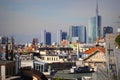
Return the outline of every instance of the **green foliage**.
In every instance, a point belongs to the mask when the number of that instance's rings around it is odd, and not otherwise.
[[[120,48],[120,35],[118,35],[115,40],[115,42],[117,43],[119,50]]]

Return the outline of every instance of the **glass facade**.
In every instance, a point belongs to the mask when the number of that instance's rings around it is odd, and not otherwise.
[[[57,42],[59,45],[62,40],[66,40],[67,38],[67,32],[62,32],[64,31],[60,30],[57,32]]]
[[[101,16],[98,16],[90,18],[88,25],[88,42],[91,43],[92,43],[102,36],[101,31]]]
[[[45,30],[41,32],[41,43],[43,43],[43,45],[51,45],[51,32],[48,32]]]
[[[45,41],[46,45],[51,45],[51,33],[50,32],[46,32],[46,37],[45,35],[46,41],[46,43]]]
[[[71,42],[74,37],[78,37],[78,41],[81,42],[87,43],[86,42],[86,27],[84,26],[71,26],[70,29],[69,33],[70,39]]]
[[[62,40],[66,40],[67,38],[67,32],[62,32]]]

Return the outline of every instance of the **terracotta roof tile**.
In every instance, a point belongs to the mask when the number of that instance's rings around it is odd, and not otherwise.
[[[105,53],[105,48],[103,47],[93,47],[95,48],[91,48],[83,53],[88,54],[92,54],[97,51],[103,51],[101,52]]]

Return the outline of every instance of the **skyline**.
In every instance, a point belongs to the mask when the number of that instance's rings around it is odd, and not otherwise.
[[[42,30],[44,30],[49,31],[53,33],[53,36],[55,36],[56,31],[61,29],[68,32],[69,30],[69,26],[79,26],[83,25],[87,27],[89,18],[94,17],[96,14],[96,0],[55,0],[35,0],[37,1],[29,0],[0,0],[0,36],[6,36],[11,35],[9,36],[14,36],[16,41],[21,43],[22,42],[32,41],[33,38],[36,37],[40,40],[41,29]],[[102,17],[102,27],[107,26],[111,26],[115,29],[120,25],[116,22],[119,22],[120,20],[118,17],[119,17],[120,11],[119,6],[120,8],[120,0],[98,0],[99,15],[103,16]],[[31,40],[26,40],[29,39]]]

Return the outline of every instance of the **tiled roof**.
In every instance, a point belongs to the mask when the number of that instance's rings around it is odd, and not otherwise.
[[[105,48],[103,47],[95,47],[91,48],[83,53],[88,54],[92,54],[97,51],[103,51],[101,52],[105,53]]]

